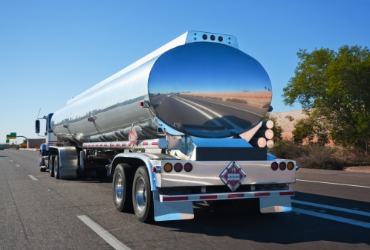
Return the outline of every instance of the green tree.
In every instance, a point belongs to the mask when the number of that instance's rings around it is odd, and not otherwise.
[[[320,116],[317,116],[316,109],[309,114],[308,118],[302,119],[297,122],[295,126],[295,130],[293,132],[293,141],[298,144],[300,144],[306,140],[307,142],[311,143],[316,142],[320,145],[324,145],[329,142],[329,133],[328,129],[326,125],[327,123],[326,119],[320,119]]]
[[[272,116],[269,113],[265,115],[264,120],[272,120],[274,123],[274,127],[272,129],[274,133],[274,137],[273,139],[275,143],[281,140],[282,140],[282,131],[283,131],[281,126],[277,123],[277,119],[276,118]]]
[[[315,50],[310,53],[305,50],[300,50],[297,54],[300,60],[295,70],[295,74],[284,89],[284,103],[291,105],[297,101],[301,104],[304,110],[308,111],[314,108],[315,112],[314,118],[326,123],[327,127],[330,132],[330,137],[338,144],[345,146],[354,146],[358,148],[366,149],[370,139],[370,53],[368,47],[352,46],[345,46],[339,48],[338,52],[324,48]]]

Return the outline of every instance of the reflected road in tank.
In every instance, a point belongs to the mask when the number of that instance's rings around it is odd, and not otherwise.
[[[158,103],[157,112],[164,114],[171,112],[172,109],[177,109],[182,111],[166,118],[166,123],[180,130],[185,130],[193,135],[202,137],[205,136],[204,131],[212,131],[213,137],[223,137],[243,133],[245,128],[251,127],[253,125],[248,121],[255,120],[259,120],[266,114],[265,109],[241,104],[230,103],[198,96],[193,96],[186,94],[169,94],[167,95],[161,95],[152,99]],[[180,124],[178,121],[189,121],[189,123],[185,122]],[[194,124],[201,124],[201,127],[193,125]],[[245,119],[240,119],[241,116]]]
[[[149,96],[153,111],[163,122],[177,130],[194,136],[205,137],[226,137],[243,133],[258,123],[267,112],[270,106],[272,96],[270,80],[265,70],[256,60],[236,48],[220,44],[200,42],[177,47],[161,55],[153,66],[149,79]]]

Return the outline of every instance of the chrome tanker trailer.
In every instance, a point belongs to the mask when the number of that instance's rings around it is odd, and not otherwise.
[[[272,121],[261,121],[271,108],[272,88],[267,73],[258,61],[238,49],[237,40],[234,36],[195,31],[189,31],[70,100],[65,107],[45,117],[48,148],[48,166],[50,175],[58,178],[74,178],[85,171],[95,168],[99,173],[113,175],[113,201],[119,211],[133,210],[140,221],[159,221],[193,219],[193,202],[203,202],[228,200],[245,200],[257,202],[262,213],[291,211],[290,197],[295,194],[288,186],[295,181],[295,161],[277,158],[267,153],[267,148],[273,145]],[[36,133],[41,129],[39,119],[36,123]]]

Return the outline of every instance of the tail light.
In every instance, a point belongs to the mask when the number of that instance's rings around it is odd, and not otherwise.
[[[287,166],[285,162],[280,162],[279,167],[280,170],[285,170]]]
[[[182,164],[180,163],[176,163],[174,166],[174,170],[177,172],[181,172],[183,168]]]
[[[277,162],[273,162],[271,165],[271,169],[275,171],[277,170],[279,166]]]
[[[187,173],[188,172],[192,171],[193,167],[191,163],[187,163],[184,165],[184,169]]]

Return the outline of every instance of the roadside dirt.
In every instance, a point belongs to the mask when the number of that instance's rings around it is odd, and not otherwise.
[[[345,171],[351,172],[355,172],[370,173],[370,166],[358,166],[354,167],[347,167],[346,166]]]

